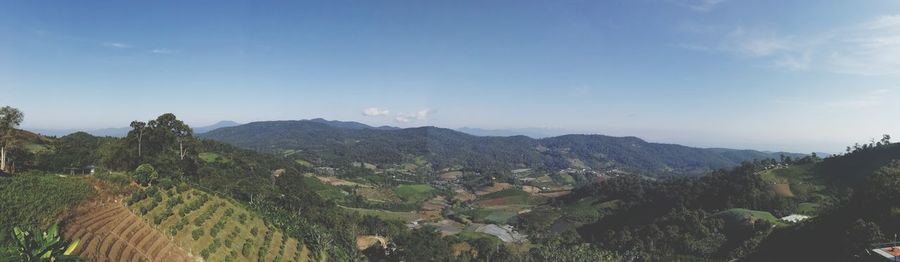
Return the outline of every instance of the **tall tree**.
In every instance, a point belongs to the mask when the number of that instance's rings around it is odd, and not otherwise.
[[[24,119],[24,114],[18,109],[9,106],[0,107],[0,135],[2,135],[2,146],[0,146],[0,170],[5,171],[7,170],[6,162],[7,160],[7,146],[8,146],[15,142],[15,130]]]
[[[192,137],[192,129],[187,125],[179,121],[179,124],[174,127],[173,131],[177,139],[179,146],[179,150],[180,160],[184,160],[186,153],[186,149],[184,146],[185,141]]]
[[[138,156],[141,157],[142,155],[141,146],[142,148],[142,143],[143,133],[147,125],[146,123],[139,121],[132,121],[130,125],[133,129],[134,132],[137,132],[138,136]]]

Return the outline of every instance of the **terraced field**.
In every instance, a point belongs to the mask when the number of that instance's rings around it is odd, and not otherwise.
[[[86,257],[93,261],[199,261],[198,257],[191,256],[188,252],[180,248],[166,236],[162,234],[136,215],[131,213],[122,203],[114,202],[95,202],[87,204],[77,209],[73,219],[65,228],[64,236],[68,239],[79,239],[82,243],[75,249],[75,254]]]
[[[261,218],[234,202],[196,189],[181,189],[173,188],[169,190],[161,190],[134,200],[131,209],[138,214],[142,214],[147,223],[154,224],[177,244],[196,257],[209,261],[308,261],[308,251],[302,243],[296,239],[288,237],[278,230],[266,225]]]

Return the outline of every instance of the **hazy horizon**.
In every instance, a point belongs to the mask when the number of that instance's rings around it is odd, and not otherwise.
[[[568,132],[640,137],[648,141],[696,146],[800,152],[840,152],[847,145],[888,134],[899,134],[900,92],[900,2],[886,1],[820,3],[814,6],[804,1],[685,0],[521,2],[517,1],[430,3],[400,1],[343,3],[242,1],[210,4],[175,1],[149,2],[59,2],[11,1],[0,3],[0,47],[0,105],[10,105],[26,112],[23,127],[49,129],[91,129],[123,127],[133,120],[146,120],[169,111],[196,127],[226,120],[241,122],[321,118],[401,127],[426,126],[496,129],[541,128]]]
[[[651,135],[650,137],[638,135],[634,135],[639,131],[622,131],[619,133],[606,133],[597,131],[554,128],[528,127],[518,128],[498,128],[494,129],[465,126],[457,127],[426,125],[420,126],[407,126],[402,128],[412,128],[430,126],[441,128],[446,128],[462,132],[473,135],[482,135],[467,131],[485,131],[490,133],[495,132],[502,134],[498,136],[524,135],[534,138],[543,138],[574,134],[601,135],[620,137],[637,137],[651,143],[677,144],[694,147],[705,148],[722,148],[756,150],[760,151],[775,152],[808,153],[812,152],[833,154],[840,153],[843,148],[830,150],[811,150],[807,151],[793,150],[778,148],[777,145],[772,148],[768,148],[733,146],[718,144],[712,142],[702,143],[680,142],[678,138],[661,132],[657,134],[661,139],[654,138],[651,133],[646,133]],[[130,129],[126,126],[115,126],[96,128],[45,128],[23,125],[22,129],[33,131],[40,131],[63,132],[68,134],[80,131],[85,132],[100,131],[118,129]],[[240,125],[254,122],[277,121],[294,121],[303,120],[322,119],[330,121],[350,121],[348,120],[317,118],[305,118],[303,119],[284,119],[262,120],[244,122],[229,120],[222,120],[204,124],[194,124],[187,120],[186,123],[193,128],[202,127],[207,127],[224,122],[234,122]],[[356,121],[352,121],[375,127],[383,126],[398,127],[394,125],[377,125],[369,123]],[[465,130],[467,129],[478,129],[476,130]],[[43,134],[46,135],[55,135],[53,134]],[[862,140],[858,142],[866,142]]]

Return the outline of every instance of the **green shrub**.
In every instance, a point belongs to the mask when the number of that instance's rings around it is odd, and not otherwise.
[[[179,196],[173,198],[169,198],[166,204],[167,204],[167,208],[175,208],[173,207],[184,202],[182,196],[179,195]]]
[[[210,235],[214,237],[217,237],[218,233],[223,229],[225,224],[227,220],[223,219],[222,219],[213,226],[210,230]]]
[[[155,225],[159,225],[165,220],[172,216],[174,213],[171,208],[166,208],[163,212],[156,216],[153,221]]]
[[[225,204],[222,203],[218,203],[211,206],[207,209],[199,216],[193,221],[196,226],[200,226],[208,220],[217,210],[219,208]]]
[[[190,190],[190,185],[186,184],[188,183],[181,182],[183,183],[179,183],[176,187],[176,192],[181,193],[188,192],[186,191]]]
[[[221,245],[221,243],[219,239],[215,239],[206,249],[207,251],[208,249],[210,253],[215,253]]]
[[[271,232],[273,232],[271,230],[267,230],[263,243],[260,247],[258,252],[259,256],[259,261],[265,261],[265,258],[273,237]]]
[[[170,178],[161,178],[163,179],[159,179],[158,184],[159,187],[165,189],[174,189],[175,184],[174,180],[173,182]]]
[[[197,228],[192,231],[192,237],[194,240],[198,240],[199,238],[203,236],[204,232],[202,228]]]
[[[242,248],[241,253],[244,256],[249,257],[253,249],[252,239],[247,238],[245,241]]]
[[[153,166],[149,164],[142,164],[135,169],[134,174],[135,179],[142,185],[151,185],[159,179],[159,174]]]
[[[188,223],[188,218],[184,216],[182,216],[179,220],[171,229],[172,231],[173,229],[176,233],[181,231],[189,222]],[[175,235],[174,233],[173,236]]]

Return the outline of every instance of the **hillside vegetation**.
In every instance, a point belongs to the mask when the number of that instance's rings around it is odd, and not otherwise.
[[[26,228],[45,228],[64,219],[69,208],[95,195],[94,189],[82,178],[63,177],[56,175],[47,175],[35,173],[0,179],[0,219],[0,236],[0,257],[11,257],[13,252],[12,247],[14,242],[11,229],[15,226]]]
[[[865,250],[900,231],[900,147],[886,140],[823,159],[813,155],[800,157],[721,149],[702,149],[650,143],[634,138],[575,135],[544,139],[521,137],[484,138],[433,127],[406,129],[372,128],[351,123],[320,120],[254,123],[216,130],[261,143],[242,148],[218,141],[197,139],[190,128],[169,113],[147,122],[134,121],[126,138],[100,138],[78,133],[63,137],[32,137],[34,151],[25,151],[16,161],[16,173],[0,178],[0,204],[13,208],[0,211],[2,226],[42,227],[61,221],[67,240],[84,240],[77,253],[98,260],[188,260],[199,257],[209,261],[778,261],[788,258],[808,257],[824,261],[853,261],[866,255]],[[4,233],[0,256],[17,256],[8,231]],[[802,213],[813,218],[797,223],[780,221],[779,217]],[[87,173],[83,178],[54,174],[72,168]],[[738,166],[693,176],[682,176],[733,165]]]
[[[570,135],[540,139],[534,139],[523,136],[503,137],[479,137],[444,128],[426,127],[399,129],[367,128],[358,123],[349,128],[347,122],[340,125],[329,122],[302,120],[257,122],[238,126],[218,129],[201,135],[203,137],[263,152],[295,152],[292,156],[315,162],[321,165],[346,166],[352,161],[360,161],[382,165],[397,165],[414,162],[417,157],[423,157],[432,170],[458,167],[504,173],[517,168],[533,168],[555,170],[569,168],[620,169],[647,174],[700,174],[717,169],[734,167],[745,161],[757,159],[777,158],[781,153],[767,153],[749,150],[705,149],[669,144],[650,143],[634,137],[614,137],[599,135]],[[800,156],[796,154],[785,154],[794,157]]]
[[[132,212],[139,214],[147,221],[172,238],[181,246],[193,251],[195,255],[210,261],[308,261],[308,249],[298,240],[288,236],[276,228],[268,226],[259,215],[230,200],[206,193],[184,185],[166,190],[151,190],[133,195],[129,201]]]

